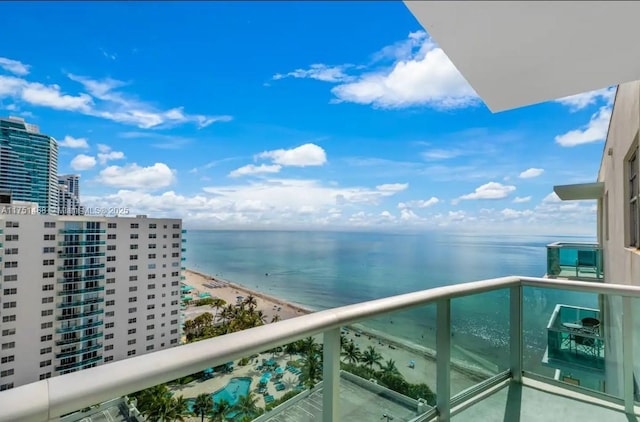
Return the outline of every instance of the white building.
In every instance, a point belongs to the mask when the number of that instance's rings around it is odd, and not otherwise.
[[[64,215],[81,215],[80,205],[79,184],[80,175],[74,174],[70,174],[68,175],[59,175],[58,180],[59,186],[58,213]]]
[[[182,238],[181,219],[132,218],[37,215],[32,208],[13,204],[0,211],[0,254],[2,261],[0,296],[0,391],[54,376],[178,345],[180,337],[180,290]]]

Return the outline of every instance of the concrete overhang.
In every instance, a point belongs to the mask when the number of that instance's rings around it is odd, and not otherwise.
[[[414,1],[404,0],[405,4],[475,90],[492,112],[496,112],[542,102],[640,79],[640,54],[635,54],[640,38],[640,2],[632,1]]]
[[[562,185],[554,186],[554,191],[561,200],[590,200],[602,198],[604,191],[604,182],[596,182],[594,183],[590,183],[566,185]]]

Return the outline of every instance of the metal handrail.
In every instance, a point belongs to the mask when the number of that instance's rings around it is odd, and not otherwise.
[[[198,372],[205,368],[215,366],[303,338],[332,330],[383,314],[431,304],[445,300],[513,287],[535,287],[568,290],[640,298],[640,287],[611,284],[558,280],[530,277],[511,276],[434,288],[326,310],[230,334],[107,364],[17,387],[0,393],[0,421],[48,421],[83,408]]]

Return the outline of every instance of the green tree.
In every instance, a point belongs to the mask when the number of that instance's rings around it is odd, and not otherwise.
[[[311,389],[315,386],[318,381],[322,379],[322,366],[320,360],[320,356],[316,350],[312,349],[306,351],[303,358],[303,362],[301,378],[305,386]]]
[[[361,361],[372,370],[374,365],[380,367],[380,363],[382,359],[382,357],[373,346],[369,346],[362,354]]]
[[[230,404],[226,399],[221,399],[214,407],[209,420],[211,422],[223,422],[227,419],[226,416],[232,409]]]
[[[260,410],[257,404],[258,398],[254,392],[250,392],[246,395],[239,396],[237,403],[233,406],[233,410],[234,410],[243,415],[243,417],[251,417],[252,419],[260,413]]]
[[[354,342],[349,342],[344,345],[341,355],[348,363],[353,364],[358,363],[362,359],[362,355],[359,348]]]
[[[386,361],[384,365],[381,365],[381,370],[382,374],[385,374],[400,375],[400,373],[396,365],[394,360],[390,359]]]
[[[202,393],[197,396],[194,403],[193,408],[193,413],[196,415],[201,417],[201,422],[204,422],[204,418],[209,415],[212,411],[214,403],[213,399],[210,394]]]

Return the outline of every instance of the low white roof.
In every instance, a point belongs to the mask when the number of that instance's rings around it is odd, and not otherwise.
[[[638,53],[640,3],[635,1],[405,1],[406,5],[446,54],[491,110],[495,112],[559,98],[640,79],[640,57]]]

